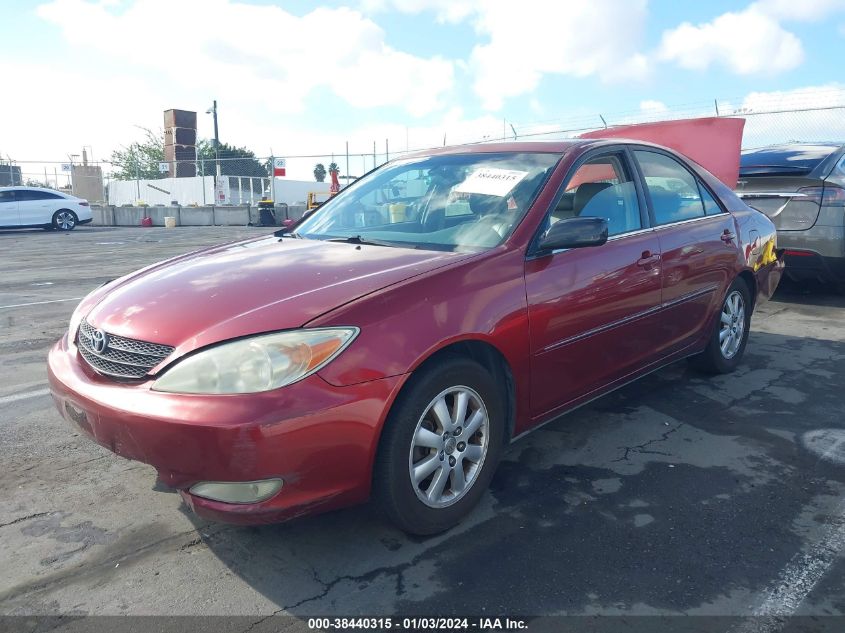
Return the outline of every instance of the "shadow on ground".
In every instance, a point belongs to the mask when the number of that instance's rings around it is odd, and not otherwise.
[[[754,597],[829,519],[845,490],[845,458],[825,457],[806,442],[806,433],[845,429],[840,379],[845,372],[845,343],[754,331],[742,367],[731,376],[707,377],[696,373],[681,361],[557,420],[509,447],[488,495],[468,520],[449,533],[427,539],[410,538],[376,518],[366,506],[281,525],[256,528],[216,527],[204,530],[203,542],[238,576],[286,611],[296,615],[415,613],[438,615],[464,613],[480,614],[747,613]],[[797,300],[785,292],[778,299],[786,305]],[[829,296],[828,300],[845,306],[843,298]]]

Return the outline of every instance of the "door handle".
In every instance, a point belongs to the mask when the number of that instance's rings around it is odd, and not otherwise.
[[[660,258],[660,254],[652,254],[652,252],[648,250],[642,252],[641,258],[637,260],[637,265],[642,267],[646,267],[657,263]]]
[[[726,228],[721,236],[721,240],[727,244],[731,242],[736,238],[736,234],[727,229]]]

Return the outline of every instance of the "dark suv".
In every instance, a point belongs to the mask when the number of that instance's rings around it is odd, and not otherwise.
[[[835,284],[840,291],[845,291],[845,143],[788,144],[742,151],[737,193],[750,205],[765,213],[776,225],[778,233],[778,245],[785,250],[786,274],[796,280],[817,279]]]

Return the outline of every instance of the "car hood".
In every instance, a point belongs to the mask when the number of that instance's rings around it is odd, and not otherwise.
[[[171,359],[206,345],[241,336],[302,326],[316,317],[355,299],[390,285],[469,256],[465,254],[287,238],[270,237],[231,244],[196,252],[157,264],[113,282],[86,317],[91,325],[114,335],[177,347]]]

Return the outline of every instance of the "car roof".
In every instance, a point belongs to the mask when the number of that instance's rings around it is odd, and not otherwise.
[[[750,148],[743,149],[741,154],[748,154],[760,152],[793,151],[799,151],[814,148],[838,148],[845,147],[845,141],[821,141],[819,142],[786,143]]]
[[[609,145],[629,144],[656,147],[678,155],[678,152],[664,146],[642,140],[611,137],[612,138],[598,138],[582,139],[578,138],[559,140],[509,141],[476,143],[436,147],[405,154],[395,160],[418,157],[453,154],[494,153],[551,153],[562,154],[577,149],[585,149]]]
[[[46,187],[39,187],[20,185],[15,186],[6,186],[0,187],[0,191],[26,190],[31,191],[39,191],[51,193],[69,197],[75,197],[70,194],[68,194],[59,190]]]

